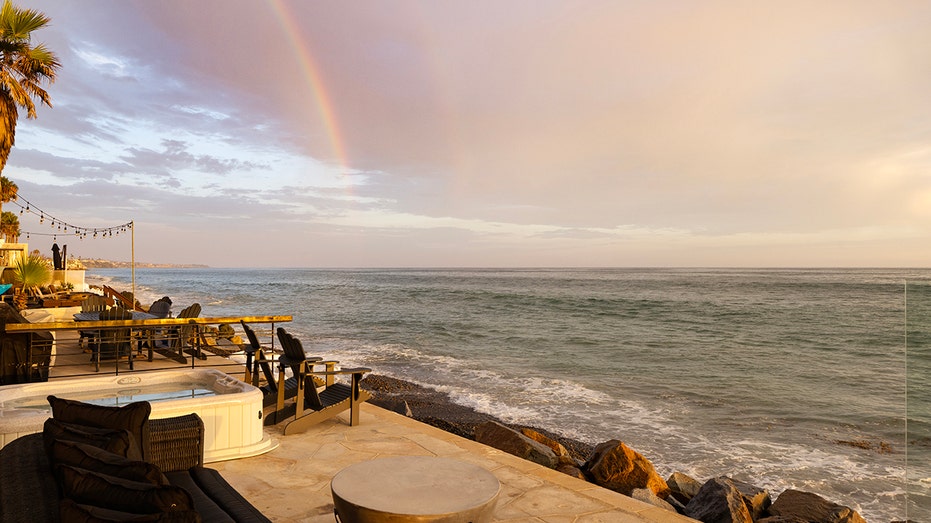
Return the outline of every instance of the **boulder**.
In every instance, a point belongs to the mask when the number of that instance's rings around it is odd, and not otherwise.
[[[756,523],[809,523],[807,519],[802,518],[794,516],[771,516],[763,518],[756,520]]]
[[[697,494],[701,487],[701,483],[697,480],[681,472],[675,472],[666,479],[672,495],[681,503],[686,504]]]
[[[588,481],[584,473],[578,466],[560,461],[559,461],[554,469],[558,471],[575,478]]]
[[[800,518],[813,523],[866,523],[864,518],[857,512],[849,507],[840,505],[829,501],[813,493],[790,489],[781,493],[769,509],[770,516],[781,517],[793,517]]]
[[[587,465],[587,470],[595,483],[601,486],[629,496],[635,488],[647,488],[660,498],[664,499],[669,496],[670,491],[665,481],[657,472],[650,461],[618,440],[611,440],[600,444],[595,448],[592,456]]]
[[[657,507],[659,507],[676,513],[676,508],[671,504],[655,495],[651,490],[643,488],[635,488],[631,493],[630,497]]]
[[[741,494],[748,509],[753,519],[756,520],[762,517],[771,504],[771,499],[769,494],[766,490],[751,484],[731,478],[729,478]]]
[[[520,432],[525,436],[548,447],[553,451],[557,458],[556,470],[580,479],[586,479],[584,474],[580,468],[580,464],[570,453],[566,447],[557,441],[529,428],[522,428]]]
[[[685,515],[706,523],[752,523],[753,519],[745,503],[742,495],[732,481],[725,477],[718,477],[707,481],[685,507]]]
[[[475,440],[508,453],[534,462],[550,468],[555,468],[558,461],[556,456],[552,449],[545,445],[527,437],[520,433],[494,421],[487,421],[475,427]]]
[[[561,458],[563,457],[567,457],[571,458],[570,454],[566,448],[560,443],[530,428],[522,428],[520,432],[525,436],[537,442],[545,445],[551,449],[557,457]]]

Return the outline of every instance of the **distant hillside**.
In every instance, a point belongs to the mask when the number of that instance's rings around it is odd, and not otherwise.
[[[77,258],[87,269],[96,268],[132,268],[132,263],[128,261],[116,261],[99,259]],[[208,268],[208,265],[196,264],[173,264],[159,263],[135,262],[135,268]]]

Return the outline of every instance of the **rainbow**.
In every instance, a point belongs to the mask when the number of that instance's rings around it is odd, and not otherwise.
[[[305,80],[311,89],[314,99],[322,117],[325,131],[329,139],[331,148],[342,171],[342,175],[348,174],[350,170],[345,144],[340,131],[333,104],[321,76],[319,67],[311,54],[300,29],[293,20],[297,19],[283,0],[267,0],[273,14],[280,25],[291,47],[295,52],[300,68]]]

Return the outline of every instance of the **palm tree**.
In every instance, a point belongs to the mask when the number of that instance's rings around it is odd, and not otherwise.
[[[35,10],[19,8],[13,5],[11,0],[5,0],[0,11],[0,171],[3,170],[15,140],[15,129],[17,124],[19,107],[26,108],[28,118],[37,118],[36,108],[32,98],[37,98],[43,103],[51,107],[49,94],[39,86],[44,81],[53,82],[60,64],[56,55],[46,48],[44,44],[31,45],[31,33],[47,25],[51,18]]]
[[[15,282],[21,284],[14,297],[14,305],[20,310],[26,308],[27,297],[26,290],[34,287],[43,285],[49,281],[51,274],[47,260],[42,257],[36,250],[27,257],[22,256],[14,263],[13,270],[13,277]]]
[[[2,204],[16,199],[18,194],[18,186],[11,180],[0,174],[0,211],[2,211]]]
[[[21,232],[20,229],[19,217],[14,212],[5,211],[0,214],[0,238],[4,238],[11,243],[16,243]]]

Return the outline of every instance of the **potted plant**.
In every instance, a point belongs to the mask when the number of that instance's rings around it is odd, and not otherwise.
[[[20,285],[14,297],[14,305],[17,309],[21,310],[25,309],[27,300],[26,289],[39,286],[48,282],[51,275],[47,260],[38,254],[34,253],[26,257],[19,257],[14,264],[13,269],[13,275],[14,281]]]

